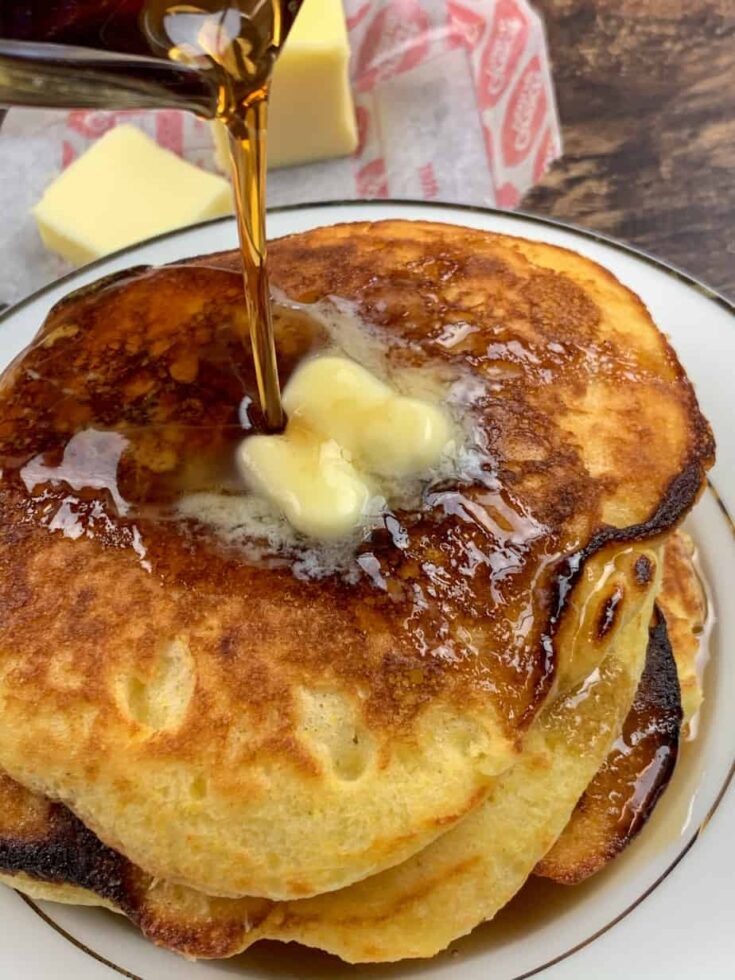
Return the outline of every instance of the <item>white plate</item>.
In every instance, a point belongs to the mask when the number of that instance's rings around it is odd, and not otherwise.
[[[430,219],[525,236],[567,246],[604,264],[644,299],[660,327],[669,335],[697,389],[718,440],[718,461],[710,489],[689,519],[714,596],[716,614],[706,686],[704,721],[698,741],[684,753],[664,800],[637,841],[599,877],[559,897],[559,889],[542,886],[436,960],[386,967],[347,968],[330,958],[293,946],[263,945],[232,961],[192,964],[151,946],[120,918],[100,911],[28,903],[9,890],[0,889],[0,977],[86,979],[120,975],[148,980],[223,980],[227,975],[253,979],[350,977],[513,980],[539,973],[550,980],[585,980],[589,978],[731,978],[735,973],[735,788],[727,792],[735,751],[735,530],[726,513],[735,514],[735,434],[734,415],[735,320],[731,306],[701,285],[645,256],[583,232],[522,215],[405,202],[319,205],[274,211],[269,220],[271,237],[335,222],[393,217]],[[30,341],[51,306],[70,290],[115,270],[142,263],[159,263],[236,246],[235,226],[230,218],[166,236],[93,265],[26,300],[0,319],[0,367]]]

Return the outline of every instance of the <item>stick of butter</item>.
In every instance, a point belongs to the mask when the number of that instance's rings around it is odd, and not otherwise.
[[[164,149],[133,125],[121,125],[107,133],[60,175],[47,189],[33,212],[45,245],[72,263],[80,265],[155,235],[200,221],[231,213],[234,207],[230,182],[219,176],[207,173]]]
[[[271,93],[268,130],[268,160],[270,166],[277,167],[348,155],[357,148],[358,138],[349,75],[349,45],[342,0],[305,0],[275,67]],[[229,156],[226,131],[220,123],[213,123],[218,164],[224,172],[229,172]]]

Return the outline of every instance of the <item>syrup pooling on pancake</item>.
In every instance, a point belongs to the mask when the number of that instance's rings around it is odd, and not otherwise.
[[[529,676],[526,650],[535,619],[533,589],[523,588],[531,549],[541,563],[533,575],[549,581],[558,556],[547,528],[503,487],[495,472],[481,416],[498,381],[490,382],[458,360],[446,363],[424,352],[416,340],[386,332],[361,319],[353,304],[337,299],[308,304],[281,301],[275,316],[282,378],[286,384],[295,369],[315,352],[341,350],[360,357],[399,392],[441,398],[460,432],[455,454],[422,480],[397,481],[395,495],[403,505],[392,512],[375,512],[365,534],[336,546],[303,539],[277,511],[244,494],[234,463],[235,451],[248,434],[263,431],[254,400],[254,382],[237,351],[230,324],[238,315],[233,278],[221,270],[170,270],[143,275],[133,285],[110,285],[87,321],[53,323],[24,360],[18,401],[31,403],[38,420],[27,432],[27,455],[14,464],[27,493],[27,518],[68,537],[88,536],[110,546],[131,549],[154,575],[171,564],[171,543],[184,537],[197,555],[224,547],[224,562],[241,559],[322,580],[337,573],[336,588],[366,588],[369,599],[362,628],[401,634],[418,660],[407,673],[421,700],[442,681],[432,659],[446,663],[479,689],[527,699],[540,676]],[[489,619],[497,636],[492,646],[506,650],[506,665],[483,663]],[[177,294],[176,316],[187,310],[189,319],[176,325],[164,313],[166,286]],[[197,292],[216,287],[226,301],[208,315]],[[179,570],[198,583],[209,561],[192,560]],[[148,303],[146,331],[136,331],[137,306]],[[2,457],[6,480],[14,481],[10,459]],[[178,516],[196,519],[190,527],[176,526]],[[189,346],[175,335],[200,342]]]
[[[3,395],[0,573],[0,765],[15,779],[67,803],[89,829],[148,873],[219,895],[291,898],[335,889],[399,863],[442,834],[486,797],[496,776],[511,766],[566,654],[559,638],[586,605],[584,569],[621,558],[633,539],[659,536],[692,505],[712,453],[711,438],[676,360],[640,305],[599,268],[560,250],[441,226],[389,224],[313,232],[273,244],[273,280],[289,301],[307,308],[288,312],[278,342],[284,381],[305,357],[334,345],[309,311],[334,296],[379,338],[386,378],[433,375],[465,392],[466,436],[484,458],[473,473],[454,471],[420,486],[416,503],[395,508],[353,548],[349,574],[320,565],[321,578],[294,573],[294,556],[276,540],[252,557],[205,521],[181,520],[176,506],[190,490],[226,495],[231,447],[244,436],[238,406],[256,390],[247,371],[233,367],[239,287],[224,258],[127,276],[72,297],[52,314],[39,344],[5,376]],[[27,488],[20,470],[62,465],[71,438],[87,429],[120,434],[129,441],[117,468],[119,496],[131,509],[122,516],[110,490],[49,481]],[[606,629],[585,633],[598,662],[650,592],[651,578],[628,571],[629,586],[611,618],[604,588],[598,598]],[[49,512],[72,496],[87,531],[72,539],[48,527]],[[446,343],[449,323],[463,323],[461,341]],[[138,533],[147,568],[131,544]],[[260,432],[258,417],[249,411],[250,432]]]
[[[323,845],[300,843],[325,823],[311,816],[312,777],[307,778],[301,810],[307,831],[294,831],[291,818],[276,835],[284,869],[251,871],[252,830],[239,821],[240,845],[190,847],[191,832],[178,833],[177,821],[201,819],[182,802],[171,804],[175,857],[150,857],[145,849],[163,836],[150,826],[143,840],[121,840],[78,802],[75,810],[107,842],[136,857],[145,870],[190,882],[213,893],[285,896],[332,887],[403,858],[481,799],[492,773],[510,764],[522,714],[540,698],[553,666],[547,650],[539,654],[547,594],[541,590],[539,623],[529,597],[529,574],[552,580],[554,554],[546,554],[545,530],[505,493],[486,462],[469,453],[465,509],[451,480],[412,491],[414,509],[391,513],[334,568],[331,557],[296,540],[290,553],[279,539],[225,543],[209,522],[181,522],[175,505],[197,492],[241,494],[232,481],[231,457],[244,434],[237,411],[256,389],[233,369],[227,345],[237,302],[227,296],[233,278],[223,271],[170,269],[112,285],[61,310],[48,326],[49,345],[42,339],[15,369],[3,458],[7,526],[21,533],[29,574],[70,579],[61,619],[48,610],[43,640],[65,652],[45,668],[50,728],[56,730],[68,686],[98,686],[104,710],[75,716],[99,749],[102,718],[116,712],[134,741],[163,735],[183,751],[200,719],[209,731],[205,783],[228,797],[243,768],[239,753],[261,760],[272,743],[289,745],[285,765],[323,771],[347,807],[343,785],[365,786],[384,774],[382,759],[391,752],[394,781],[416,782],[414,748],[401,752],[401,734],[440,728],[449,733],[419,766],[444,782],[440,817],[431,791],[412,831],[401,811],[388,812],[388,832],[367,821],[356,860],[341,867],[341,856],[324,864]],[[333,344],[302,311],[284,312],[280,357],[284,381],[305,356]],[[105,681],[96,669],[99,630],[117,638],[122,654],[111,656]],[[426,359],[406,348],[395,369],[426,385]],[[141,785],[140,804],[157,828],[166,802]],[[75,547],[72,562],[95,567],[95,576],[65,573],[60,539]],[[186,693],[183,707],[162,714],[155,706],[172,686]],[[273,595],[277,597],[281,651],[274,650],[266,627]],[[481,491],[497,510],[484,521],[467,515],[485,505],[468,496]],[[278,678],[298,663],[301,681],[289,691]],[[456,563],[462,578],[457,588],[442,570],[443,562]],[[534,546],[545,567],[529,571],[523,558]],[[265,726],[260,720],[263,702],[278,704],[278,714]],[[513,636],[519,617],[532,623],[530,640]],[[495,620],[496,640],[483,625],[500,604],[507,614]],[[307,870],[294,873],[293,848],[302,846]],[[332,636],[340,651],[325,658],[324,637]],[[334,835],[349,825],[334,805]],[[254,625],[243,624],[242,597],[246,597]],[[460,399],[473,387],[465,379],[451,397]],[[450,777],[438,775],[459,757],[462,765]],[[7,635],[25,632],[19,621],[6,623]],[[153,634],[139,654],[141,627]],[[436,514],[422,527],[423,512],[432,506]],[[84,628],[84,608],[91,608],[90,631]],[[61,791],[74,809],[76,791]],[[251,410],[249,432],[261,430]],[[117,486],[108,485],[116,461]],[[322,720],[336,715],[336,730]],[[484,563],[482,551],[498,552]]]

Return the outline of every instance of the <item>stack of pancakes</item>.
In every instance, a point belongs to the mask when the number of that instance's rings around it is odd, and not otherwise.
[[[271,280],[283,307],[276,333],[282,380],[309,354],[334,342],[322,313],[331,304],[352,322],[347,354],[359,360],[367,334],[387,380],[429,371],[451,392],[467,391],[475,471],[428,480],[414,504],[386,513],[338,568],[309,571],[297,552],[218,533],[206,521],[176,516],[177,497],[202,491],[236,497],[221,464],[239,439],[259,427],[251,370],[238,350],[243,327],[237,256],[226,253],[159,269],[134,269],[71,295],[52,311],[33,345],[8,369],[0,385],[0,769],[0,869],[4,882],[33,896],[121,911],[154,941],[191,957],[230,957],[262,938],[300,941],[356,962],[431,956],[500,910],[534,873],[573,883],[600,869],[638,832],[672,774],[686,709],[697,710],[696,639],[705,611],[688,544],[675,530],[700,494],[715,445],[683,369],[641,302],[599,265],[558,247],[439,224],[390,221],[318,229],[271,244]]]

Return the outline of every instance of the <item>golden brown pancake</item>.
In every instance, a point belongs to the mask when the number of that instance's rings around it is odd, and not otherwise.
[[[562,835],[534,872],[565,884],[575,884],[598,872],[640,833],[672,777],[679,752],[679,743],[703,700],[701,678],[696,666],[707,611],[703,586],[693,563],[694,547],[690,536],[678,530],[665,543],[662,587],[657,599],[659,622],[652,625],[645,668],[632,709],[612,752],[581,798]]]
[[[535,874],[566,884],[576,884],[595,874],[621,852],[640,832],[652,813],[673,774],[678,753],[682,716],[680,691],[675,662],[663,617],[659,613],[651,627],[645,667],[635,699],[622,730],[605,762],[585,791],[562,835],[535,869]]]
[[[120,855],[105,847],[63,807],[36,796],[6,777],[0,779],[0,880],[36,898],[79,904],[100,904],[124,912],[152,940],[193,957],[233,956],[262,936],[279,936],[284,928],[293,929],[293,922],[281,907],[258,901],[209,899],[198,893],[151,880]],[[610,764],[621,754],[615,747],[582,799],[556,845],[535,870],[561,880],[582,879],[589,868],[595,870],[618,853],[633,828],[623,820],[630,795],[626,792],[637,777],[644,778],[661,745],[675,755],[678,730],[677,682],[662,621],[649,629],[645,671],[621,735],[630,743],[642,736],[643,751],[634,746],[621,765]],[[357,906],[366,889],[378,894],[384,910],[404,907],[406,896],[405,872],[398,868],[377,877],[376,884],[357,885],[326,900],[338,922],[344,917],[341,906]],[[575,712],[563,711],[563,702],[546,710],[546,734],[577,729],[577,738],[570,741],[572,754],[590,731],[598,731],[596,750],[600,752],[606,724],[608,741],[616,735],[608,713],[589,712],[584,728],[580,722],[570,724]],[[662,590],[657,599],[672,604],[690,593],[694,569],[680,565],[675,541],[666,547]],[[529,867],[528,838],[517,832],[527,814],[512,812],[507,837],[495,825],[491,848],[496,848],[495,868],[503,869],[497,853],[522,861],[522,869]],[[558,801],[560,774],[553,763],[539,766],[538,747],[515,782],[526,794],[539,793],[537,781],[541,770],[541,789]],[[414,889],[410,906],[421,908],[420,897],[444,885],[430,850],[413,861]],[[433,847],[439,858],[444,847],[478,846],[477,819],[460,823],[447,842]],[[497,875],[489,886],[486,917],[507,898],[513,875]],[[554,835],[548,829],[531,836],[531,846],[544,850]],[[559,819],[548,802],[538,811],[541,822]],[[331,947],[329,920],[321,922],[322,942]],[[631,812],[640,830],[645,805]],[[468,867],[485,869],[475,856]],[[653,789],[664,784],[659,769]],[[610,790],[607,800],[592,788]],[[465,862],[458,862],[458,875],[466,872]],[[289,907],[298,915],[305,902]],[[629,658],[635,650],[631,645],[624,655]],[[583,773],[574,775],[582,786]],[[648,812],[655,801],[648,799]]]
[[[0,766],[18,782],[66,805],[102,840],[150,875],[224,896],[299,897],[335,889],[408,859],[480,805],[520,756],[524,738],[550,696],[567,693],[610,653],[619,634],[636,618],[656,565],[634,542],[657,542],[693,505],[713,456],[713,439],[676,357],[638,299],[599,266],[564,249],[444,225],[387,222],[320,229],[272,244],[272,283],[299,311],[281,315],[278,343],[283,381],[306,354],[332,342],[322,316],[334,296],[381,348],[386,379],[425,369],[442,378],[448,397],[470,390],[468,439],[482,463],[474,475],[425,486],[419,507],[394,512],[358,548],[347,575],[294,576],[292,554],[253,561],[235,547],[222,547],[209,527],[167,518],[178,493],[223,484],[217,467],[244,434],[237,406],[255,390],[247,358],[239,352],[240,282],[232,255],[123,274],[73,295],[53,310],[34,345],[5,373],[0,394]],[[246,431],[258,431],[258,413],[249,412]]]
[[[263,920],[272,903],[259,899],[218,899],[162,881],[155,881],[118,853],[106,847],[63,806],[32,793],[5,776],[0,776],[0,880],[34,898],[78,905],[97,905],[126,915],[152,941],[186,955],[202,958],[228,957],[244,948],[249,931]]]
[[[500,909],[522,885],[539,859],[562,830],[577,799],[604,758],[630,706],[644,662],[646,623],[657,581],[642,612],[621,631],[616,644],[591,681],[546,707],[527,737],[526,750],[511,771],[500,780],[484,804],[422,852],[400,865],[339,891],[294,902],[211,899],[201,893],[152,879],[98,841],[65,807],[40,799],[7,778],[0,780],[0,801],[28,814],[0,834],[0,879],[33,897],[82,904],[93,904],[95,892],[101,905],[125,913],[152,940],[189,956],[210,957],[234,955],[260,939],[295,940],[333,952],[350,961],[380,961],[431,955]]]

